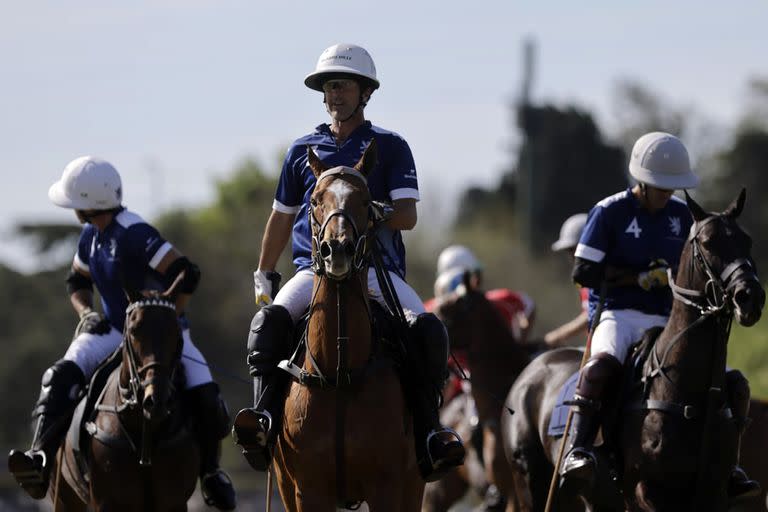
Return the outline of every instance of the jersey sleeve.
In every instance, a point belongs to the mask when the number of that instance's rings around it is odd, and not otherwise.
[[[575,254],[576,257],[596,263],[602,263],[609,249],[610,239],[606,216],[606,209],[598,205],[591,210],[577,246]]]
[[[388,155],[387,184],[391,200],[406,199],[414,199],[417,201],[420,199],[418,187],[418,181],[415,164],[412,153],[409,146],[405,140],[397,134],[393,134],[391,138],[391,149]]]
[[[304,190],[301,185],[302,181],[301,177],[304,159],[299,158],[299,150],[306,150],[303,146],[293,145],[289,150],[284,160],[273,204],[273,210],[288,214],[295,214],[299,212],[302,203]]]
[[[76,253],[73,260],[73,267],[78,270],[86,273],[90,273],[90,251],[93,239],[93,235],[92,231],[85,227],[81,232]]]
[[[173,248],[172,244],[166,241],[155,228],[150,225],[145,223],[132,225],[128,231],[129,251],[139,262],[155,270],[162,260]]]

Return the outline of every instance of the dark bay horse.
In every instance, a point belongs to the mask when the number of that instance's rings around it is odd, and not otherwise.
[[[478,423],[481,429],[481,443],[472,443],[470,450],[474,451],[481,444],[482,453],[476,454],[484,465],[486,484],[494,484],[506,495],[512,493],[512,477],[501,443],[500,419],[502,415],[510,415],[504,405],[504,400],[513,382],[530,360],[529,352],[515,340],[507,322],[482,291],[470,287],[469,276],[465,274],[465,284],[458,288],[459,292],[439,302],[434,313],[446,324],[453,349],[463,352],[466,356],[467,369],[471,377],[471,395],[475,405]],[[430,484],[431,489],[427,497],[442,495],[456,495],[455,491],[447,488],[454,485],[453,479],[446,479]],[[430,510],[448,510],[441,505],[429,504]],[[466,470],[458,469],[459,474],[470,475]],[[452,505],[443,498],[443,504]]]
[[[176,291],[180,278],[166,292],[143,294],[129,292],[130,304],[127,309],[120,365],[109,376],[96,404],[93,419],[85,425],[90,435],[86,442],[89,476],[84,479],[76,454],[80,447],[73,447],[71,436],[67,438],[62,452],[61,477],[54,480],[58,483],[52,493],[61,495],[71,505],[64,510],[84,510],[85,502],[98,511],[186,511],[188,500],[195,489],[199,465],[199,452],[195,438],[185,419],[179,392],[183,386],[183,371],[180,363],[183,341],[175,307]]]
[[[624,503],[612,508],[640,511],[666,510],[681,511],[725,511],[728,507],[726,485],[737,454],[737,427],[730,414],[735,400],[727,395],[732,391],[726,382],[726,350],[731,321],[734,316],[741,325],[751,326],[760,318],[765,296],[751,261],[751,239],[736,223],[746,198],[743,190],[736,200],[721,214],[707,213],[688,196],[688,205],[695,221],[682,254],[677,276],[670,283],[675,298],[668,323],[653,344],[640,372],[641,382],[629,387],[618,410],[619,420],[604,442],[615,449],[617,457],[615,468]],[[562,348],[540,356],[523,372],[510,391],[507,404],[517,413],[504,421],[505,451],[513,466],[516,489],[525,497],[523,510],[543,510],[559,440],[548,436],[546,431],[557,394],[565,380],[579,368],[580,351]],[[584,508],[573,496],[560,496],[562,505],[558,510],[580,510]],[[595,495],[601,494],[598,480]]]
[[[395,368],[381,352],[382,344],[372,336],[372,310],[368,294],[368,253],[374,237],[366,177],[376,164],[375,144],[373,140],[355,167],[326,168],[312,150],[308,148],[309,164],[318,180],[309,204],[313,236],[314,285],[306,336],[306,354],[303,365],[306,381],[292,383],[285,405],[283,426],[275,451],[274,466],[281,496],[287,509],[296,512],[333,511],[336,506],[365,501],[372,512],[418,511],[421,504],[424,482],[418,470],[415,453],[411,414],[407,408],[402,386]]]
[[[741,442],[741,464],[750,477],[761,483],[762,489],[760,496],[741,501],[737,507],[733,508],[731,512],[765,512],[768,508],[766,504],[766,499],[768,488],[768,457],[766,457],[766,446],[768,446],[768,401],[753,398],[750,402],[749,413],[750,422],[747,427]]]

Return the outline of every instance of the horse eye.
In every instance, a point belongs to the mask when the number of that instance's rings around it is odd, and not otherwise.
[[[310,204],[314,207],[318,206],[317,205],[317,203],[316,199],[312,198],[311,197]]]

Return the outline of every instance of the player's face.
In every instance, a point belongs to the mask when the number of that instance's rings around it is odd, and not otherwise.
[[[663,189],[650,186],[647,186],[647,198],[651,209],[655,210],[664,208],[674,193],[674,190]]]
[[[334,120],[339,121],[344,121],[354,113],[360,99],[360,87],[356,80],[348,79],[338,79],[336,80],[328,80],[323,85],[326,105],[329,113]]]

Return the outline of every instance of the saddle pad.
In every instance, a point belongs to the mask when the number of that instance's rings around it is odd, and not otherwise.
[[[555,405],[551,416],[547,433],[551,436],[556,437],[561,437],[564,433],[570,407],[562,402],[568,401],[573,399],[579,374],[576,372],[569,377],[563,385],[557,397]]]

